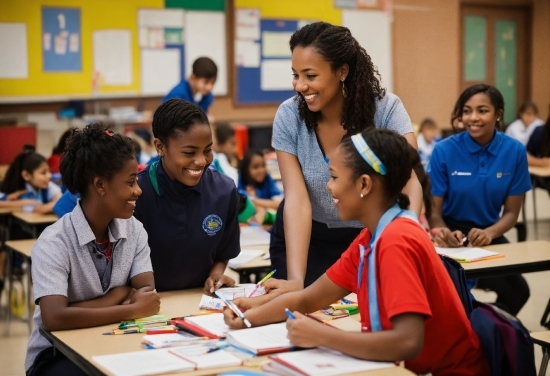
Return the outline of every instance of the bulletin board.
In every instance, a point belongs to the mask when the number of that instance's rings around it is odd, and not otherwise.
[[[176,74],[178,81],[190,72],[190,59],[199,54],[203,54],[208,45],[203,39],[212,39],[217,51],[216,60],[220,71],[215,95],[227,94],[227,73],[225,15],[225,0],[135,0],[121,1],[99,0],[92,1],[84,0],[25,0],[1,0],[0,5],[0,49],[13,53],[0,55],[0,101],[6,103],[19,100],[29,101],[62,100],[70,98],[88,99],[98,96],[117,96],[160,95],[165,93],[143,91],[142,70],[143,60],[138,19],[139,9],[162,10],[179,8],[189,13],[188,17],[216,23],[217,27],[211,27],[206,23],[199,32],[185,34],[185,27],[182,35],[187,38],[188,46],[199,45],[199,49],[185,48],[185,43],[174,38],[174,33],[167,29],[164,50],[173,55],[177,54],[180,58]],[[99,69],[109,73],[100,75],[96,74]],[[170,83],[174,87],[179,81]],[[155,58],[149,55],[149,62]]]
[[[316,21],[323,21],[348,27],[356,39],[367,51],[381,74],[383,86],[392,91],[391,13],[384,10],[383,5],[388,2],[381,0],[302,0],[298,2],[290,0],[264,1],[258,0],[235,0],[234,25],[234,102],[239,105],[278,104],[296,94],[292,89],[291,55],[288,42],[292,33],[304,25]],[[258,31],[253,31],[256,24]],[[256,16],[260,21],[254,22]]]

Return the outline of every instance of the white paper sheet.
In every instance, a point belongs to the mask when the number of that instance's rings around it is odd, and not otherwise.
[[[249,262],[261,256],[265,253],[265,251],[259,250],[250,250],[246,249],[248,250],[241,250],[240,254],[235,258],[232,259],[228,261],[228,266],[232,268],[236,268]]]
[[[235,64],[239,66],[251,68],[256,68],[260,67],[260,43],[248,40],[235,40]]]
[[[220,337],[224,337],[228,333],[230,329],[224,322],[224,313],[214,313],[214,314],[192,317],[186,317],[185,320],[196,326],[213,334]]]
[[[197,369],[203,369],[235,366],[242,365],[243,360],[228,352],[222,349],[217,351],[205,354],[205,351],[209,348],[205,346],[192,346],[190,347],[180,347],[171,349],[170,352],[178,356],[195,364]]]
[[[98,30],[93,32],[93,51],[94,71],[100,72],[101,82],[105,85],[131,85],[133,81],[132,49],[131,30]]]
[[[245,226],[240,228],[240,241],[241,247],[259,245],[269,245],[270,241],[270,233],[259,226]]]
[[[290,59],[274,59],[272,60],[263,60],[261,64],[261,89],[264,91],[293,90],[292,81],[292,69],[291,71],[292,64]]]
[[[93,361],[106,369],[115,376],[130,376],[153,375],[179,371],[189,371],[195,369],[194,364],[170,353],[168,349],[160,349],[156,350],[147,350],[125,353],[97,356],[92,357]]]
[[[289,42],[293,32],[270,32],[266,31],[262,33],[262,54],[264,58],[283,57],[291,58],[291,53],[289,45]]]
[[[258,327],[232,331],[227,334],[227,342],[241,348],[246,349],[255,353],[261,352],[266,349],[282,348],[291,347],[291,343],[287,337],[288,332],[286,328],[286,323],[272,324]]]
[[[169,27],[181,28],[184,27],[184,14],[185,12],[181,9],[138,9],[138,27],[158,27],[162,28]]]
[[[187,11],[185,14],[185,67],[186,76],[192,72],[192,64],[197,58],[205,56],[210,58],[216,63],[218,70],[217,80],[213,90],[213,95],[227,95],[228,89],[226,43],[225,16],[225,12],[195,11]]]
[[[0,54],[0,78],[28,78],[28,59],[27,36],[27,31],[26,24],[22,23],[0,23]]]
[[[181,79],[181,52],[177,49],[141,49],[141,93],[151,95],[165,95],[171,89],[179,83]]]
[[[235,11],[236,35],[236,39],[247,40],[260,40],[260,9],[242,8],[237,8]]]

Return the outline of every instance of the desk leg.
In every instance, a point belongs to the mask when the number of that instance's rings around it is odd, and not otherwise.
[[[32,331],[33,319],[33,316],[34,312],[31,312],[31,297],[33,293],[32,284],[32,277],[31,270],[32,266],[31,259],[27,258],[27,296],[26,301],[27,299],[27,315],[28,313],[27,322],[29,331],[29,335]]]
[[[538,240],[538,220],[537,215],[536,194],[536,177],[532,175],[532,185],[533,205],[534,225],[535,240]]]
[[[10,336],[11,312],[11,298],[13,287],[13,251],[10,247],[6,247],[8,252],[7,257],[7,275],[6,279],[9,284],[8,292],[6,322],[6,327],[5,336]]]

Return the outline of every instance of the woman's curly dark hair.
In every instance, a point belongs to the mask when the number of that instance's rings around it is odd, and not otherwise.
[[[289,41],[291,52],[296,47],[314,47],[325,60],[330,63],[334,72],[345,64],[349,65],[349,72],[345,80],[347,96],[344,100],[341,122],[342,126],[347,132],[346,136],[350,136],[370,127],[374,127],[374,116],[376,109],[376,100],[383,98],[386,92],[380,83],[380,75],[366,51],[351,34],[348,28],[340,26],[336,26],[323,22],[316,22],[305,26],[294,33]],[[316,128],[319,113],[310,111],[302,95],[298,93],[294,98],[298,103],[299,114],[310,132]]]

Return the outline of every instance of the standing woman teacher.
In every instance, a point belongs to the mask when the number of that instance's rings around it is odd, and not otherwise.
[[[367,53],[352,36],[348,28],[336,26],[321,21],[303,27],[292,35],[290,42],[292,57],[293,85],[297,95],[281,104],[275,116],[273,130],[273,146],[276,150],[285,192],[285,200],[281,205],[272,232],[270,249],[272,264],[277,271],[275,279],[267,281],[265,286],[272,290],[270,296],[289,291],[298,290],[312,283],[336,261],[358,235],[363,226],[358,221],[343,221],[339,218],[335,202],[326,187],[330,177],[328,164],[342,138],[356,134],[369,127],[390,129],[405,137],[410,145],[416,148],[416,142],[409,117],[400,99],[381,87],[378,72]],[[422,203],[422,189],[414,172],[404,190],[411,199],[411,209],[419,213]]]

